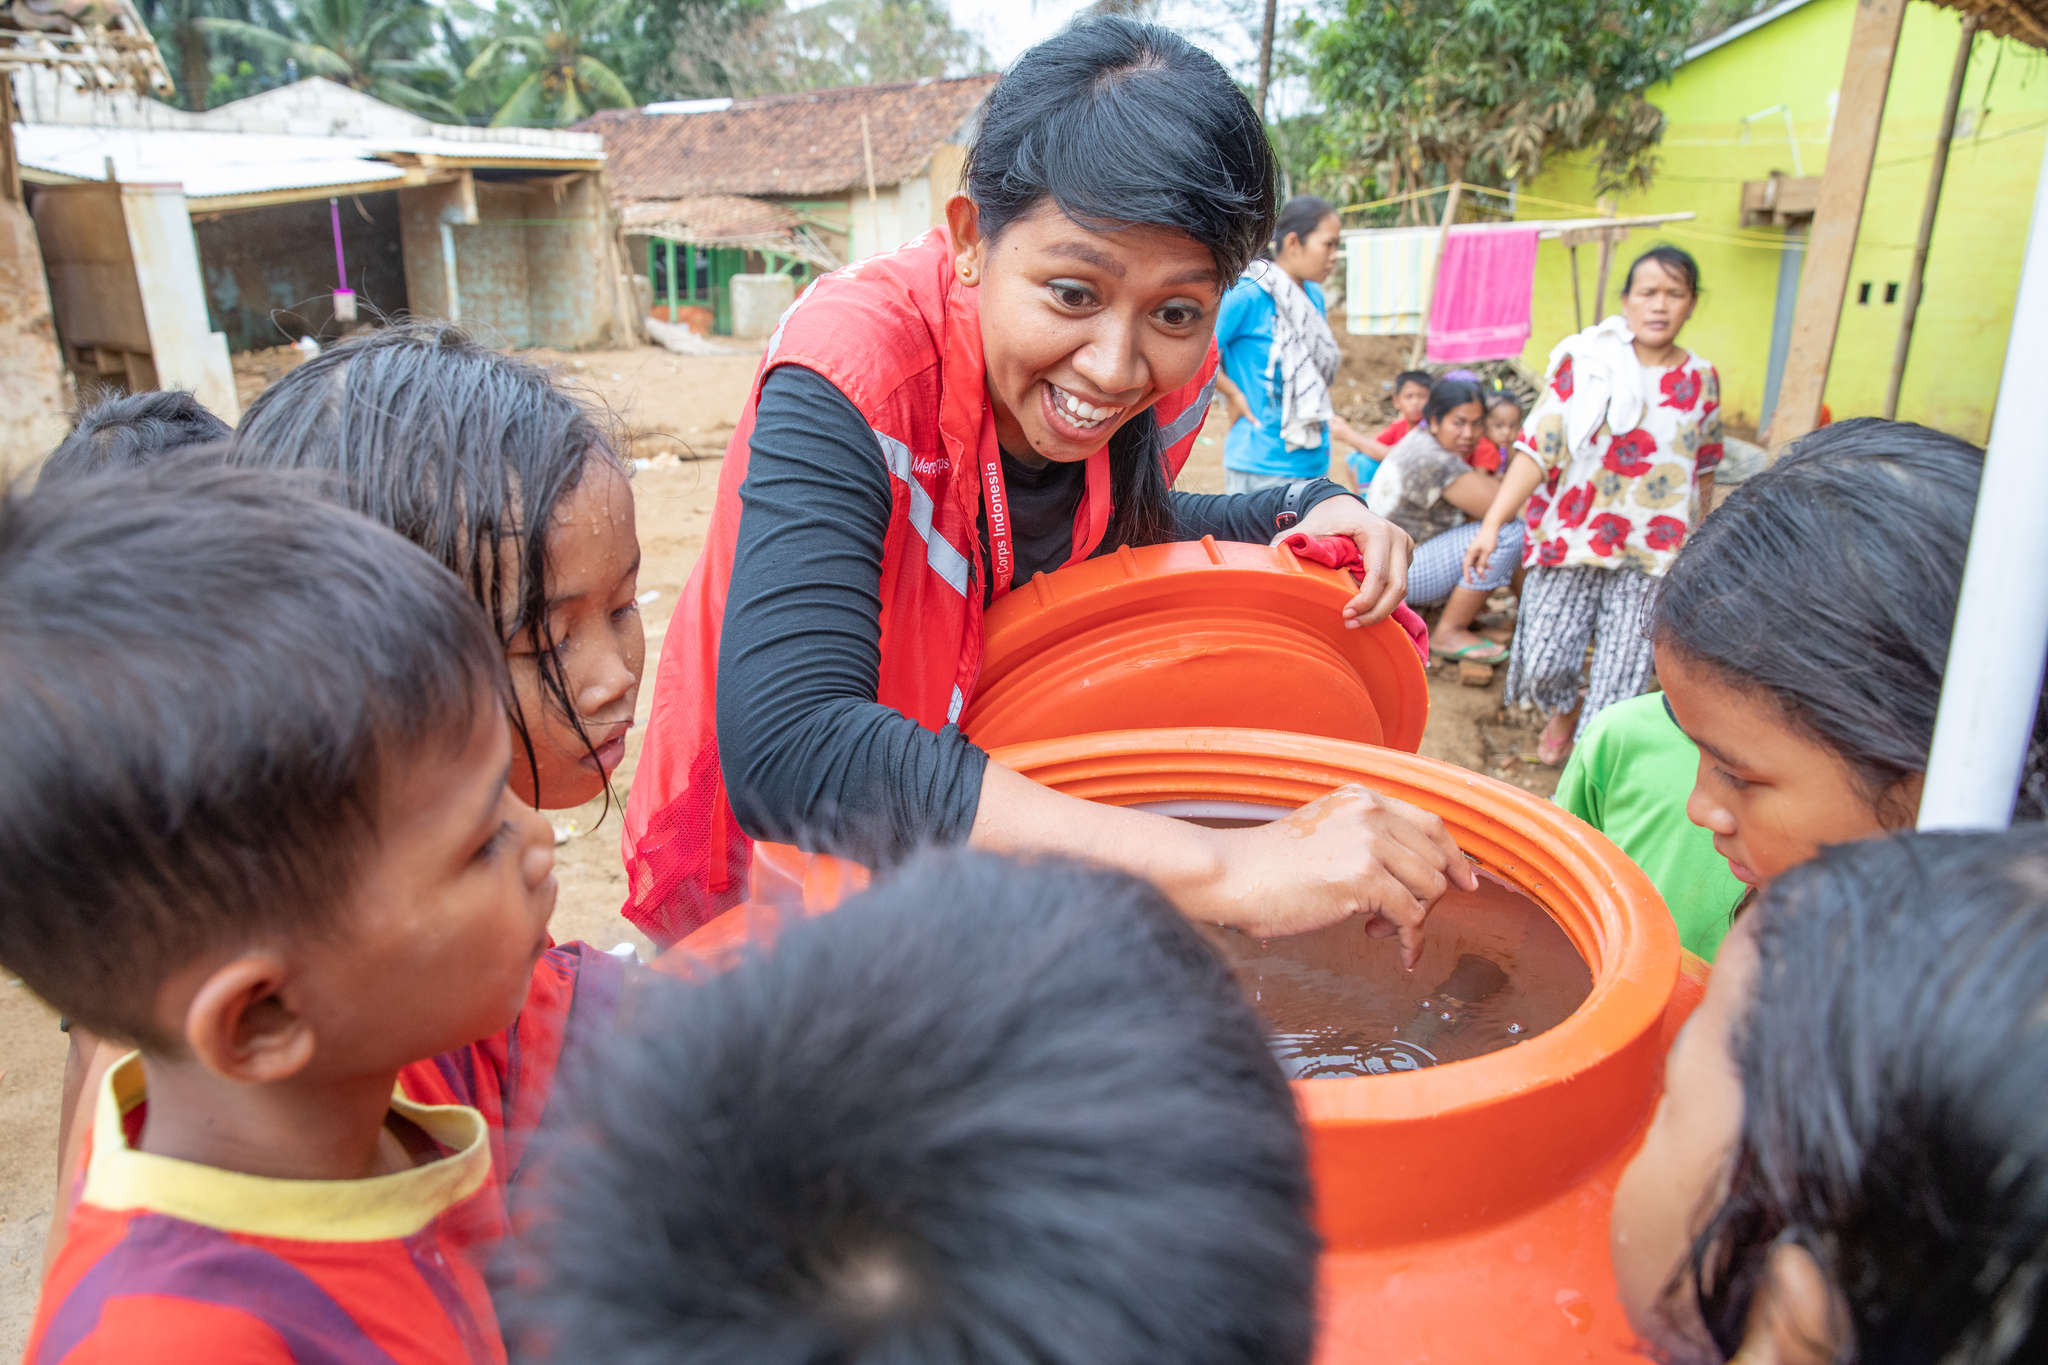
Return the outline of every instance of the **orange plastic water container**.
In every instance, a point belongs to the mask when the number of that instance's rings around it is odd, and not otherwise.
[[[1471,858],[1545,907],[1590,967],[1592,991],[1562,1024],[1505,1050],[1425,1070],[1294,1083],[1309,1136],[1324,1256],[1319,1361],[1331,1363],[1616,1362],[1637,1359],[1608,1264],[1607,1218],[1616,1181],[1656,1103],[1668,1040],[1702,993],[1704,969],[1681,954],[1674,926],[1649,880],[1603,836],[1544,800],[1468,770],[1411,754],[1427,710],[1420,661],[1394,626],[1347,632],[1335,623],[1349,580],[1258,547],[1172,546],[1089,562],[1013,592],[991,615],[985,685],[965,719],[994,760],[1073,797],[1180,811],[1208,806],[1294,808],[1353,781],[1436,812]],[[822,914],[867,882],[866,870],[841,860],[768,845],[756,849],[754,900],[713,921],[674,948],[663,965],[685,973],[722,967],[742,944],[767,938],[784,913]],[[1289,721],[1307,733],[1198,724],[1194,716]],[[1097,662],[1086,676],[1066,664],[1076,648]],[[1370,723],[1343,716],[1343,707],[1368,704]]]
[[[1348,739],[1413,751],[1420,742],[1429,708],[1422,663],[1404,631],[1390,620],[1354,631],[1343,628],[1340,611],[1354,590],[1348,573],[1301,562],[1284,549],[1204,540],[1120,551],[1034,579],[998,601],[987,614],[983,668],[960,728],[985,749],[1058,736],[1134,728],[1257,724],[1263,728]]]

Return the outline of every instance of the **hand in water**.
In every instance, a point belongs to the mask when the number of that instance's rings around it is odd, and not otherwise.
[[[1477,875],[1436,815],[1357,785],[1348,785],[1274,822],[1244,829],[1211,831],[1225,868],[1218,902],[1229,909],[1228,923],[1256,937],[1279,937],[1319,929],[1358,913],[1376,918],[1370,932],[1400,935],[1404,965],[1412,969],[1422,952],[1424,922],[1433,903],[1454,885],[1471,892],[1478,889]]]

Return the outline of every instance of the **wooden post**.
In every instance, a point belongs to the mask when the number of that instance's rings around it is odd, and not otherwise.
[[[1901,323],[1884,405],[1884,418],[1896,420],[1899,402],[1924,280],[1925,270],[1944,182],[1946,165],[1979,19],[1972,13],[1962,19],[1961,33],[1937,135],[1926,196],[1906,283]]]
[[[18,117],[11,82],[11,75],[0,70],[0,197],[18,203],[24,196],[13,129]]]
[[[1574,240],[1571,246],[1571,329],[1575,332],[1585,332],[1585,305],[1579,302],[1579,244]]]
[[[864,112],[860,117],[864,159],[866,184],[870,206],[871,230],[875,237],[874,250],[882,250],[877,187],[875,178],[869,120]]]
[[[1779,450],[1817,427],[1869,183],[1891,74],[1904,18],[1905,0],[1859,0],[1852,28],[1837,112],[1799,293],[1792,341],[1770,435],[1773,448]]]
[[[1605,293],[1610,276],[1615,246],[1619,238],[1615,233],[1603,233],[1601,237],[1594,303],[1594,321],[1596,325],[1605,318]],[[1596,202],[1603,216],[1612,216],[1615,208],[1613,200],[1603,197]]]
[[[1266,0],[1262,21],[1255,100],[1255,110],[1263,123],[1270,85],[1274,37],[1276,25],[1277,0]]]
[[[1454,179],[1451,183],[1443,216],[1435,268],[1421,321],[1421,327],[1412,346],[1409,363],[1411,368],[1421,365],[1424,356],[1430,316],[1433,312],[1434,301],[1441,284],[1443,261],[1448,242],[1448,233],[1456,218],[1461,201],[1463,181]]]
[[[677,322],[677,269],[676,244],[673,238],[665,238],[666,290],[669,323]]]

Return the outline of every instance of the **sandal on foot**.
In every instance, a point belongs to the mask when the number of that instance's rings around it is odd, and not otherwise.
[[[1498,665],[1506,662],[1509,654],[1508,648],[1496,642],[1483,640],[1454,650],[1440,648],[1432,644],[1430,650],[1432,660],[1447,662],[1468,662],[1487,665]]]

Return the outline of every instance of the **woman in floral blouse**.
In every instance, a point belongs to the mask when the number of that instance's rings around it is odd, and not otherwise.
[[[1607,706],[1643,691],[1653,662],[1644,627],[1651,591],[1706,508],[1722,446],[1717,372],[1709,362],[1677,345],[1679,334],[1697,304],[1698,264],[1683,250],[1664,244],[1636,259],[1624,280],[1620,314],[1563,340],[1551,353],[1544,392],[1524,424],[1512,464],[1465,556],[1467,576],[1481,571],[1504,525],[1526,508],[1525,582],[1507,682],[1507,700],[1534,702],[1549,717],[1537,750],[1544,763],[1561,763],[1590,720]],[[1588,640],[1594,645],[1590,679],[1582,677]]]

